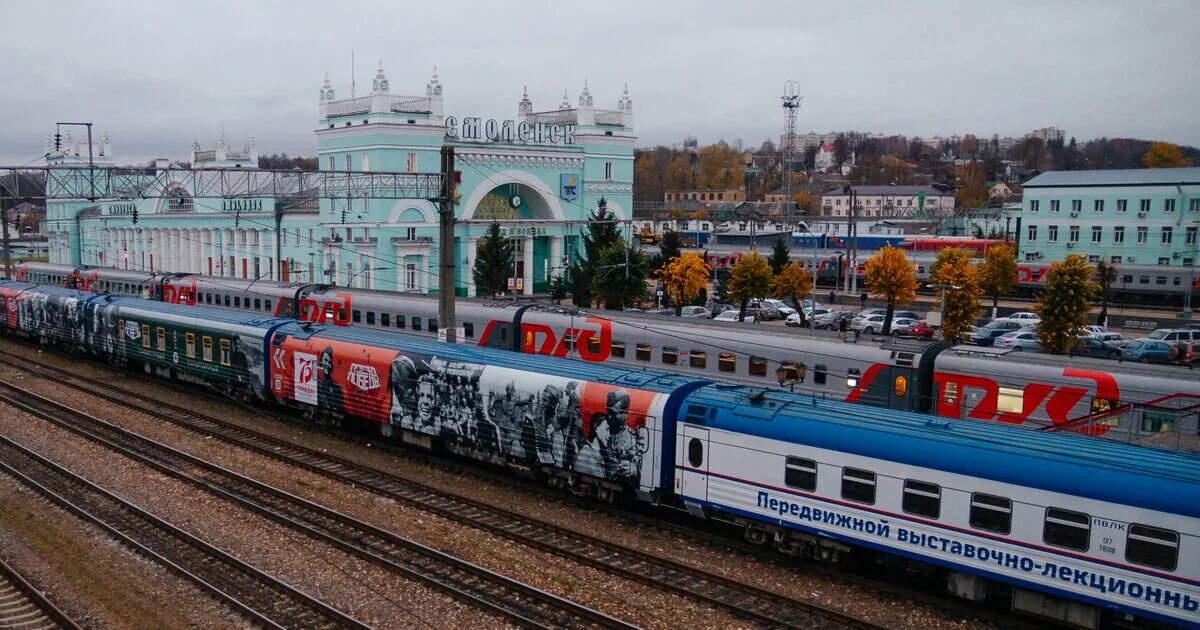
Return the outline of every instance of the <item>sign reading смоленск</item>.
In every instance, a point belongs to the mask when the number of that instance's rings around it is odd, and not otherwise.
[[[477,117],[466,117],[460,120],[453,116],[446,116],[445,121],[445,134],[447,138],[468,141],[493,142],[550,145],[574,145],[575,124],[557,124],[518,122],[510,120],[498,121],[492,118],[485,121]]]

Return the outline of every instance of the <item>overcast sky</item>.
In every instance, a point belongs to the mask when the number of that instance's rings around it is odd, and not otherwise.
[[[422,94],[435,64],[444,87],[446,114],[513,118],[525,84],[537,110],[555,108],[567,90],[573,104],[587,78],[597,107],[614,108],[626,81],[634,104],[639,146],[677,142],[690,133],[705,143],[722,139],[756,145],[784,128],[779,96],[787,79],[797,80],[804,98],[797,131],[855,130],[925,136],[961,133],[1019,135],[1033,128],[1057,125],[1081,140],[1102,136],[1137,137],[1200,145],[1200,1],[1172,1],[876,2],[726,1],[370,2],[93,2],[0,0],[1,162],[19,164],[39,157],[56,121],[91,121],[110,133],[118,162],[133,163],[157,156],[186,159],[194,137],[209,149],[222,128],[235,148],[254,135],[261,152],[314,155],[318,89],[327,71],[340,97],[350,96],[351,50],[355,53],[359,95],[366,93],[381,59],[395,94]]]

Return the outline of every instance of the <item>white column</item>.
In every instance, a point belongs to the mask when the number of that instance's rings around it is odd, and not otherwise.
[[[563,241],[561,236],[551,236],[550,241],[550,276],[547,280],[552,280],[555,274],[561,274],[563,271],[563,266],[561,261]]]
[[[467,284],[467,296],[472,297],[476,296],[476,288],[474,284],[473,272],[477,256],[477,247],[478,237],[469,237],[467,241],[467,265],[465,275],[465,281]]]
[[[534,257],[534,237],[527,235],[524,239],[524,248],[523,257],[524,261],[523,278],[524,289],[522,295],[533,295],[533,281],[534,275],[533,271]]]

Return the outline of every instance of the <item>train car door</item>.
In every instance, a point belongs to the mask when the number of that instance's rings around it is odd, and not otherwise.
[[[708,476],[710,451],[709,430],[687,424],[681,424],[681,444],[677,446],[676,479],[676,490],[683,498],[707,502],[708,498]]]

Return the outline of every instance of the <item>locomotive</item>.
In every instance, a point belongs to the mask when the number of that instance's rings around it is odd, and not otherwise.
[[[357,424],[404,443],[513,467],[580,493],[680,507],[695,517],[736,524],[752,542],[774,545],[780,552],[834,563],[859,552],[940,572],[952,593],[972,599],[1005,598],[1015,609],[1093,628],[1108,620],[1150,620],[1200,628],[1200,458],[1191,455],[979,422],[961,421],[827,400],[785,391],[715,383],[707,378],[537,355],[259,314],[0,281],[0,330],[157,375],[197,382],[300,410],[304,415],[348,427]]]
[[[1036,429],[1076,431],[1124,440],[1160,444],[1169,448],[1195,448],[1200,382],[1175,366],[1135,365],[1099,359],[1015,352],[999,349],[888,339],[880,344],[872,342],[847,343],[833,331],[794,332],[778,328],[623,313],[581,313],[538,304],[460,300],[457,309],[458,339],[478,346],[668,372],[754,387],[785,386],[791,391],[831,399],[953,418],[995,421]],[[397,332],[436,340],[440,332],[436,297],[323,285],[28,263],[16,266],[17,274],[31,282],[142,297],[192,308],[218,306],[263,317],[289,317],[319,324]],[[1188,435],[1188,440],[1174,441],[1176,435]]]

